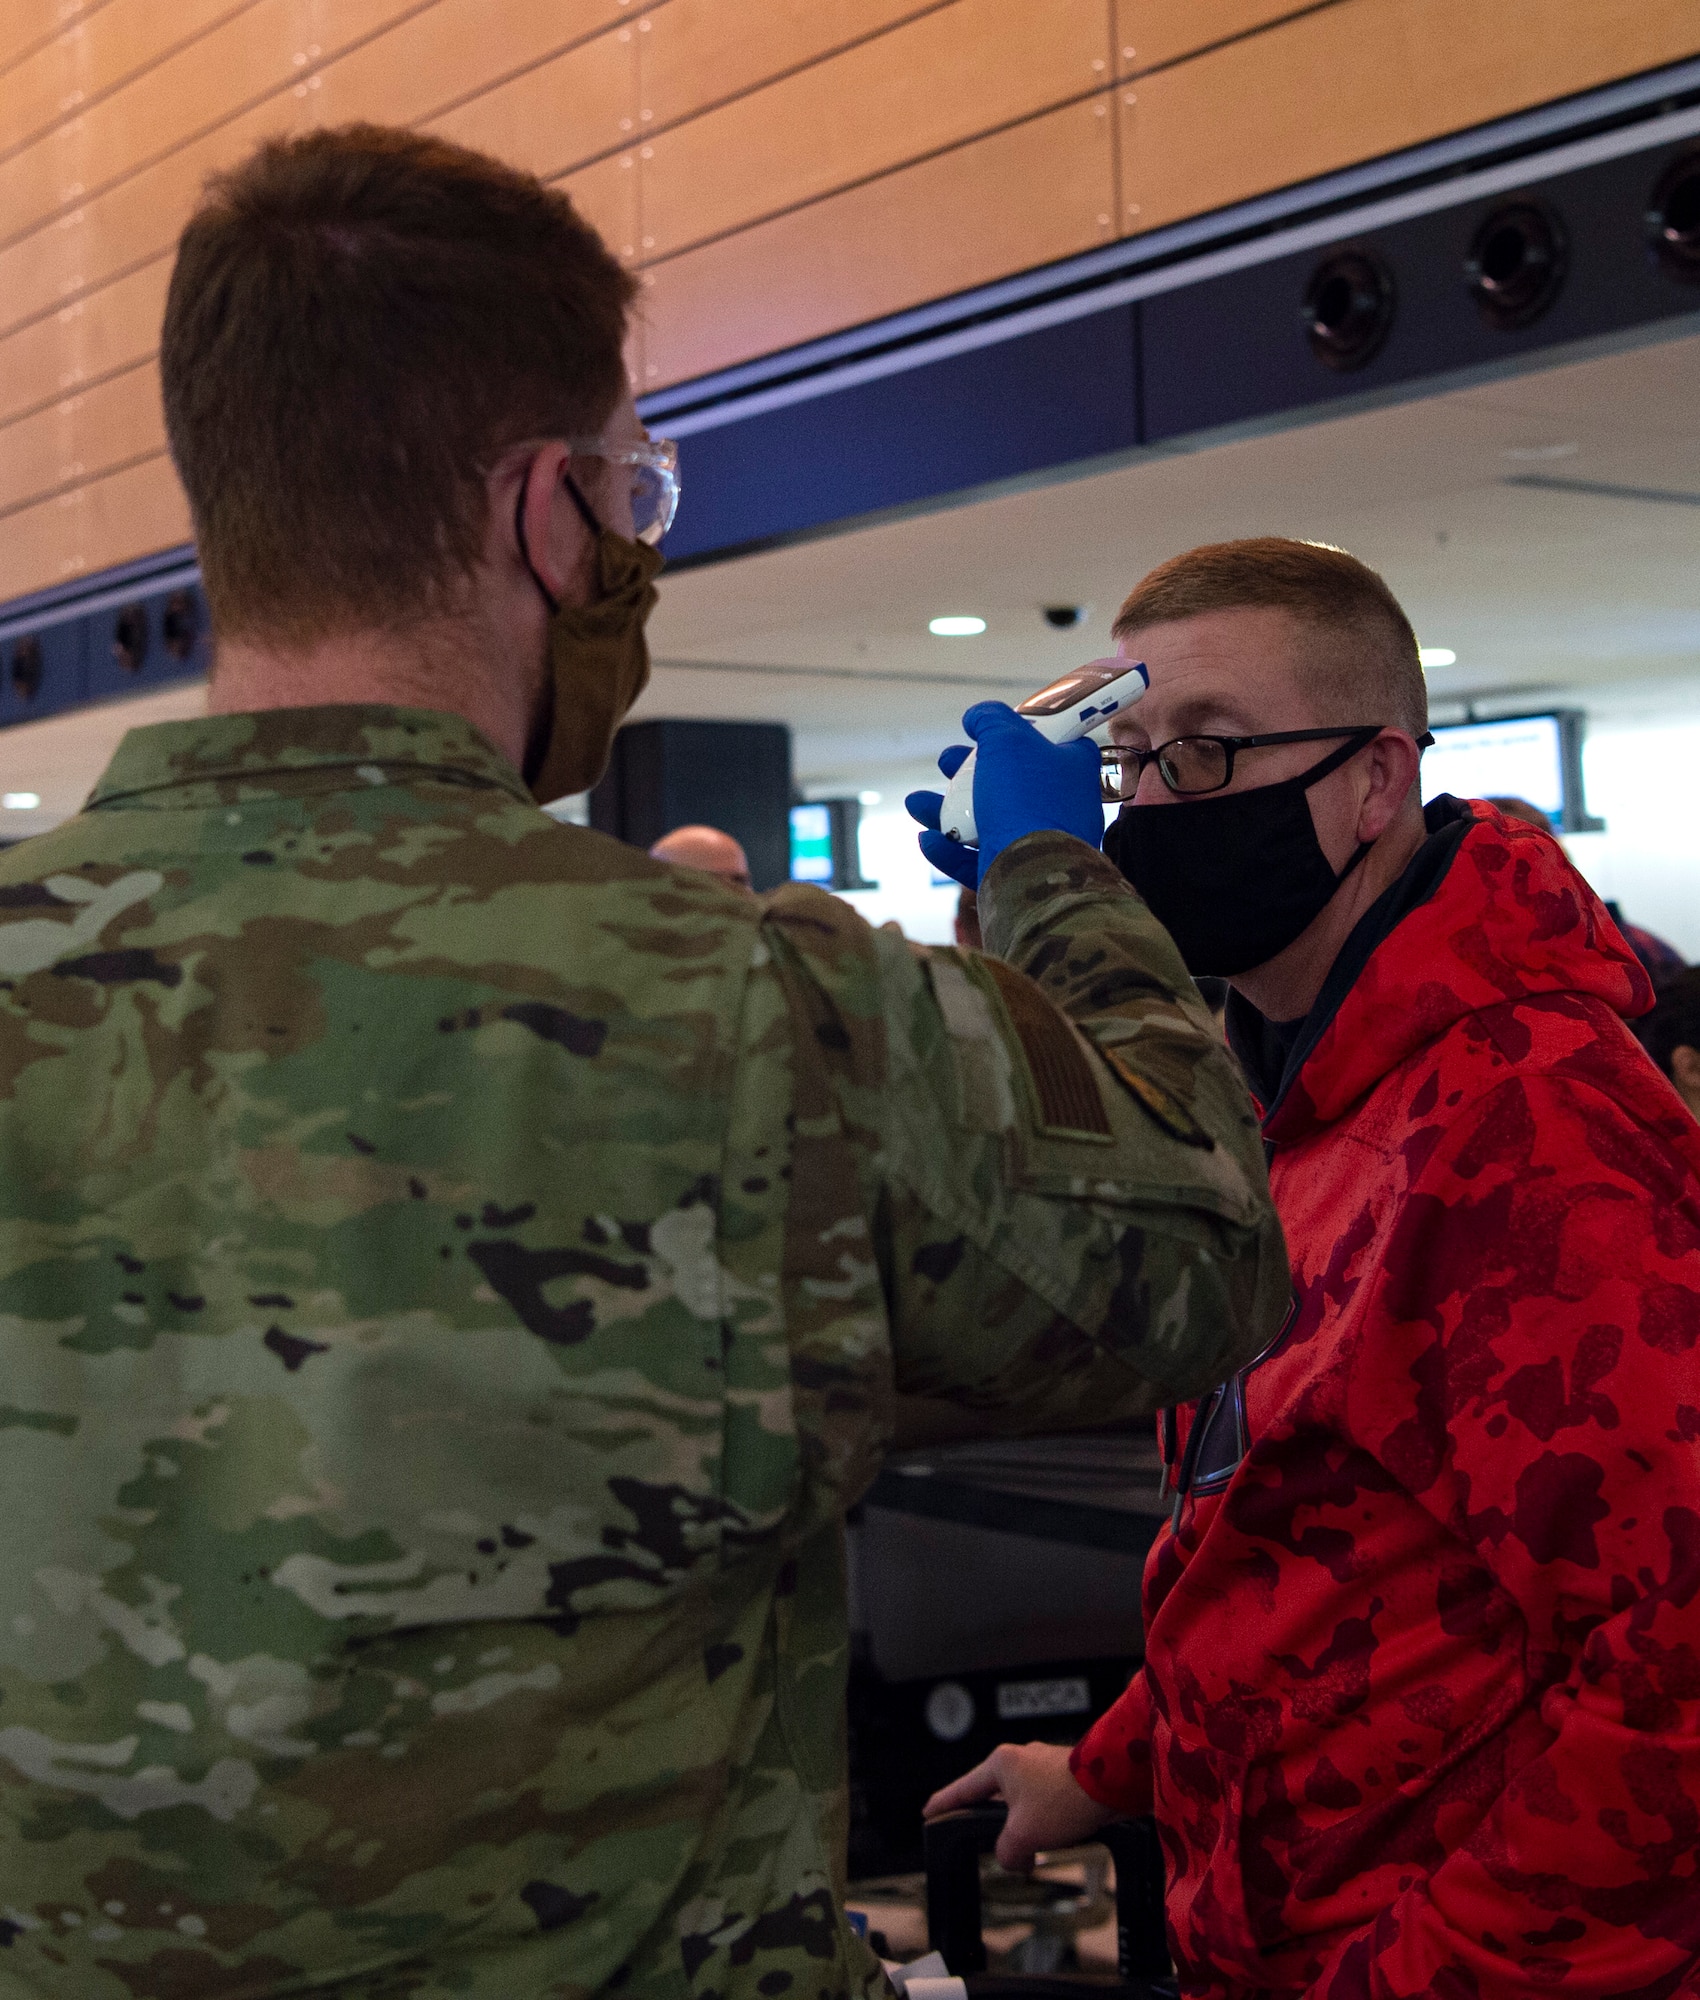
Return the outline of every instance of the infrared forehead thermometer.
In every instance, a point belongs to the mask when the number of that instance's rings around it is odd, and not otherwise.
[[[1115,715],[1138,701],[1150,685],[1147,666],[1118,657],[1095,660],[1037,691],[1017,705],[1014,712],[1031,722],[1049,741],[1061,745],[1098,732]],[[978,835],[973,813],[973,789],[976,752],[971,751],[951,781],[940,810],[940,829],[950,838],[966,845],[977,845]]]

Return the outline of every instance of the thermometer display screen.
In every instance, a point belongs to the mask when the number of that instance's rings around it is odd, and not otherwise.
[[[1046,716],[1058,713],[1080,703],[1111,682],[1133,672],[1135,663],[1119,657],[1091,662],[1047,686],[1019,703],[1015,712],[1027,716]]]

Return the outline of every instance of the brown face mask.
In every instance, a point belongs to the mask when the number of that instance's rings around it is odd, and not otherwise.
[[[648,682],[650,663],[644,628],[657,597],[653,581],[665,563],[659,550],[602,528],[570,477],[566,485],[597,540],[598,595],[589,605],[577,606],[556,602],[532,567],[518,508],[515,521],[521,552],[550,609],[548,681],[543,712],[526,757],[524,778],[540,805],[592,788],[606,770],[616,729]]]

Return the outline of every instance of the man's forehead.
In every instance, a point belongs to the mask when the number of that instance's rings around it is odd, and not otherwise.
[[[1265,725],[1266,716],[1260,713],[1254,703],[1229,691],[1220,693],[1180,694],[1170,701],[1162,710],[1166,734],[1183,734],[1195,731],[1234,732],[1254,732]]]
[[[1150,671],[1150,691],[1141,706],[1162,712],[1166,724],[1179,718],[1180,726],[1200,726],[1206,717],[1261,727],[1272,709],[1288,710],[1299,704],[1310,705],[1303,668],[1307,634],[1303,623],[1279,607],[1209,612],[1142,628],[1121,639],[1118,650],[1126,657],[1145,661]]]
[[[1292,611],[1283,607],[1260,606],[1204,611],[1182,618],[1145,625],[1119,642],[1121,651],[1143,657],[1154,651],[1169,661],[1219,662],[1233,670],[1280,661],[1291,664],[1303,648],[1312,629]]]

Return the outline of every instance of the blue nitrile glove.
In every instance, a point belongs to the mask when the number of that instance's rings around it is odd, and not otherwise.
[[[944,794],[931,791],[915,791],[905,797],[905,806],[910,815],[926,829],[919,835],[919,844],[924,855],[935,868],[972,890],[977,888],[980,865],[980,850],[949,838],[938,830]],[[946,748],[937,759],[940,770],[947,779],[952,778],[970,753],[970,745],[958,744]]]
[[[965,847],[937,830],[942,794],[918,791],[906,799],[906,808],[927,830],[920,835],[920,848],[934,867],[974,889],[1002,849],[1029,832],[1051,829],[1066,832],[1094,847],[1101,843],[1103,827],[1099,748],[1089,737],[1056,746],[1005,703],[988,701],[977,704],[964,713],[963,726],[977,747],[972,807],[980,841],[977,849]],[[965,745],[947,748],[938,761],[946,777],[953,777],[967,754]]]

